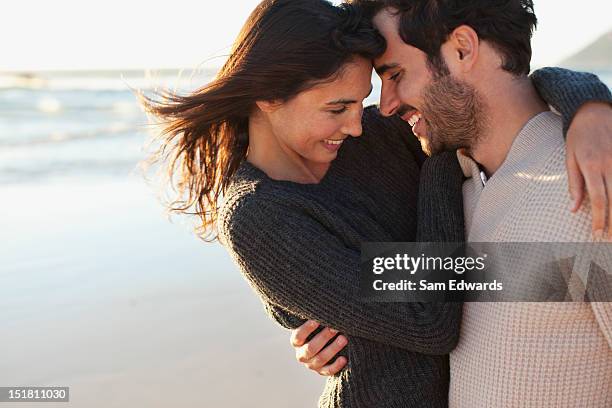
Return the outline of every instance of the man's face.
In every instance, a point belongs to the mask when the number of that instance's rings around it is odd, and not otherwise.
[[[404,42],[399,35],[399,16],[393,15],[389,9],[385,9],[374,17],[373,23],[386,40],[387,46],[385,53],[374,61],[375,68],[382,81],[380,108],[381,113],[386,116],[397,115],[410,124],[415,134],[419,139],[425,152],[432,154],[445,150],[454,150],[458,148],[470,148],[481,134],[482,101],[477,95],[475,89],[468,84],[453,77],[444,63],[440,67],[434,68],[428,63],[427,55],[422,51]]]

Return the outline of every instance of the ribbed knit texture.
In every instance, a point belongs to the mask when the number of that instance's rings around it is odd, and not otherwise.
[[[345,334],[350,340],[342,354],[348,357],[348,367],[329,379],[319,402],[319,407],[446,407],[448,403],[448,354],[457,342],[461,309],[459,304],[365,303],[360,300],[359,291],[360,243],[368,241],[463,241],[463,220],[461,202],[461,184],[463,177],[454,162],[448,168],[425,164],[422,185],[425,200],[418,210],[422,221],[417,238],[417,192],[419,184],[419,167],[425,158],[408,125],[397,118],[383,119],[375,108],[367,108],[363,120],[364,134],[359,138],[346,140],[323,180],[314,186],[274,180],[247,162],[242,164],[225,196],[219,219],[220,240],[232,255],[244,276],[263,301],[267,313],[285,328],[297,328],[307,319],[314,319]],[[583,101],[579,96],[557,101],[572,114]],[[535,84],[540,91],[568,84],[548,77]],[[599,95],[585,95],[586,99],[593,99]]]
[[[539,408],[568,407],[612,407],[612,303],[601,302],[585,303],[484,303],[465,303],[459,345],[450,355],[451,368],[450,407],[462,408],[511,407]],[[469,242],[592,242],[590,207],[588,201],[576,215],[570,212],[568,206],[569,199],[561,118],[551,112],[543,112],[531,119],[516,138],[504,162],[483,188],[477,164],[467,156],[457,153],[466,179],[463,190],[467,233]],[[598,255],[610,256],[609,251]]]
[[[589,73],[580,73],[566,69],[549,67],[537,70],[532,73],[531,78],[537,89],[541,97],[563,116],[563,132],[565,135],[579,107],[569,102],[573,97],[579,102],[590,101],[598,101],[612,103],[612,94],[607,85],[598,80],[596,75]],[[560,86],[547,86],[547,84],[557,82]]]
[[[427,159],[422,168],[419,196],[418,211],[419,222],[417,226],[419,241],[424,242],[465,242],[464,225],[464,217],[462,193],[462,185],[465,178],[457,161],[455,152],[443,152]]]

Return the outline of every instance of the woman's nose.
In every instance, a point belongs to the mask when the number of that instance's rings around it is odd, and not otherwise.
[[[357,137],[361,136],[363,130],[362,127],[362,118],[363,108],[351,114],[350,117],[345,125],[344,129],[342,130],[344,134],[349,135],[353,137]]]

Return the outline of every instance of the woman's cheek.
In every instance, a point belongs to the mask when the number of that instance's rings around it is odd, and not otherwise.
[[[336,139],[343,136],[341,131],[342,125],[340,121],[334,118],[328,120],[324,123],[322,123],[320,128],[321,130],[319,140],[332,139]]]

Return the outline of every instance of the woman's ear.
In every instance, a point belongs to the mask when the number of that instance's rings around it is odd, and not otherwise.
[[[257,106],[262,112],[267,113],[271,113],[278,109],[280,107],[281,103],[280,101],[276,100],[274,101],[256,101]]]
[[[446,60],[449,65],[452,65],[461,72],[466,72],[470,71],[478,59],[480,48],[480,44],[478,35],[474,29],[466,25],[461,25],[454,30],[449,36],[447,43],[447,51]]]

